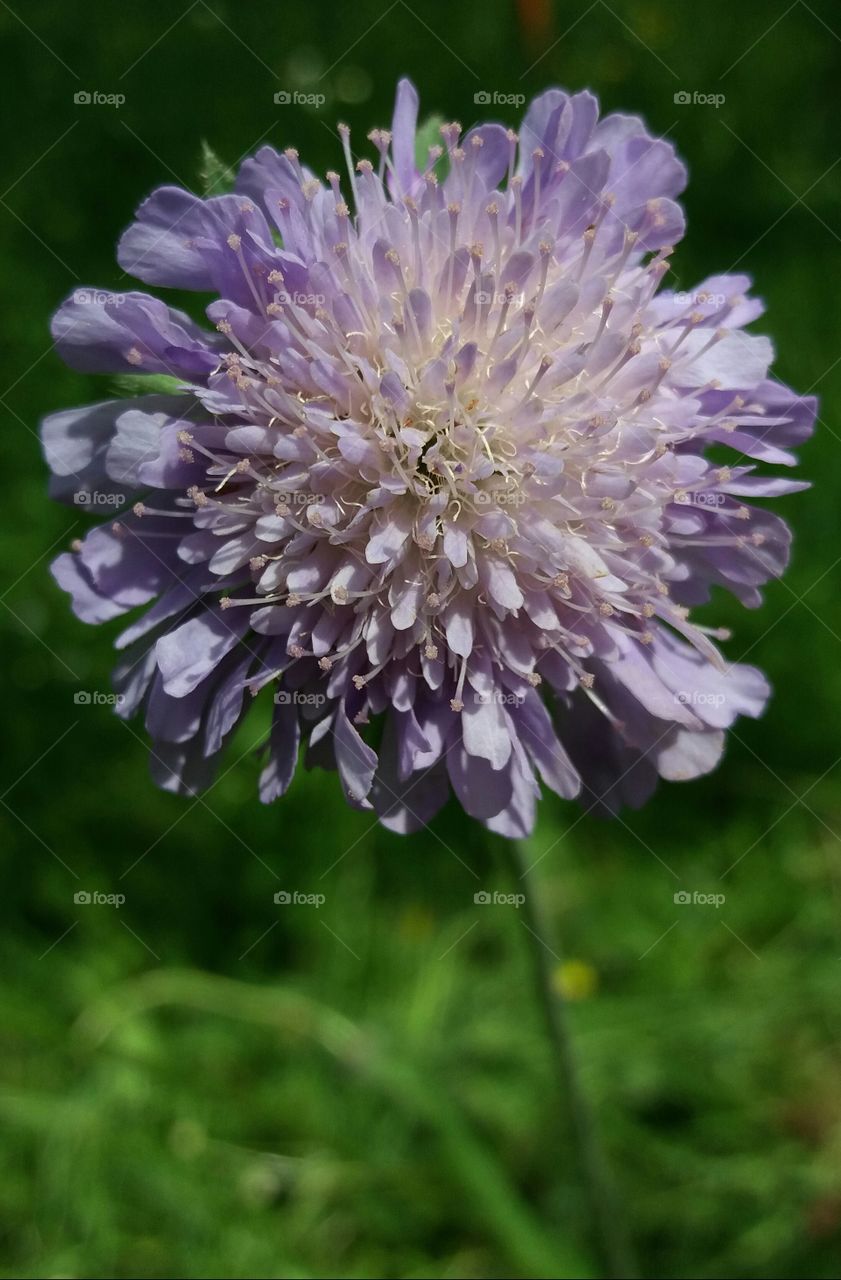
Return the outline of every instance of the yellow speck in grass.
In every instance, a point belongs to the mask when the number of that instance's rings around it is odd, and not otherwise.
[[[426,940],[434,930],[435,923],[434,916],[425,908],[416,904],[407,908],[402,914],[399,920],[398,929],[401,937],[406,941],[412,943],[418,943]]]
[[[583,1000],[592,997],[597,991],[599,980],[597,970],[584,960],[570,960],[557,965],[553,977],[554,983],[561,994],[568,1000]]]

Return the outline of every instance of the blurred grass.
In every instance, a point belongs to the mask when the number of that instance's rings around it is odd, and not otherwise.
[[[203,138],[230,164],[259,138],[297,147],[319,171],[338,163],[337,118],[362,131],[389,120],[396,76],[413,75],[427,109],[471,123],[477,89],[532,93],[554,82],[597,89],[606,108],[638,111],[674,141],[690,166],[689,234],[675,257],[678,288],[736,264],[754,275],[784,380],[822,395],[822,423],[803,460],[815,490],[778,503],[797,530],[793,569],[755,614],[718,599],[711,613],[735,629],[728,653],[766,667],[777,691],[763,722],[738,726],[723,769],[700,783],[662,789],[644,812],[607,825],[547,797],[532,850],[572,968],[566,972],[587,1088],[597,1101],[646,1276],[835,1276],[841,1236],[841,1085],[839,1081],[839,675],[836,543],[841,390],[838,77],[840,23],[832,5],[709,4],[691,13],[657,2],[559,6],[539,64],[511,4],[304,6],[197,4],[183,12],[154,0],[137,11],[94,0],[82,8],[46,1],[0,14],[8,118],[0,259],[5,287],[3,601],[6,755],[0,1088],[3,1275],[230,1276],[490,1276],[584,1269],[584,1209],[529,987],[524,932],[514,908],[473,905],[477,889],[509,889],[475,827],[451,807],[423,834],[401,841],[343,807],[335,778],[309,774],[268,811],[254,801],[259,716],[240,733],[221,782],[195,806],[157,792],[148,783],[142,729],[120,725],[105,707],[73,705],[75,689],[107,690],[111,635],[78,624],[46,574],[51,553],[75,535],[75,513],[49,505],[34,430],[44,411],[104,396],[102,382],[65,371],[48,347],[47,316],[73,286],[121,287],[112,246],[138,200],[160,181],[198,182]],[[352,1041],[400,1068],[436,1106],[405,1103],[363,1062],[327,1051],[318,1034],[292,1034],[290,1008],[305,1028],[339,1014]],[[274,90],[320,84],[329,99],[321,113],[273,105]],[[121,110],[73,106],[77,88],[126,93]],[[121,909],[74,905],[76,889],[126,894]],[[323,907],[276,907],[278,888],[325,894]],[[679,89],[726,94],[722,108],[675,105]],[[674,904],[676,890],[726,894],[720,908]]]

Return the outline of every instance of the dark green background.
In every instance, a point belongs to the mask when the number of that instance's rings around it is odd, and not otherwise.
[[[413,77],[425,111],[473,123],[477,90],[532,94],[552,84],[597,90],[605,108],[639,112],[676,142],[690,169],[688,237],[675,256],[678,288],[735,265],[755,276],[782,379],[822,397],[821,423],[802,460],[815,489],[777,504],[797,530],[793,568],[752,614],[719,597],[710,615],[735,628],[727,654],[764,665],[776,691],[765,719],[738,725],[722,768],[703,782],[662,788],[644,812],[607,825],[547,796],[531,851],[569,962],[559,978],[570,992],[585,1087],[596,1101],[645,1276],[835,1276],[841,1236],[840,854],[838,541],[841,240],[840,12],[831,2],[555,4],[548,36],[529,36],[532,4],[276,3],[32,3],[0,4],[3,116],[3,588],[4,879],[0,1069],[3,1276],[462,1276],[578,1274],[588,1256],[583,1199],[528,983],[527,937],[514,907],[473,905],[475,891],[511,888],[493,845],[452,806],[423,834],[399,840],[342,806],[335,776],[303,775],[280,805],[260,807],[251,748],[265,728],[259,712],[239,737],[222,781],[198,804],[155,792],[148,778],[142,728],[122,725],[106,707],[73,705],[75,690],[108,690],[111,635],[76,622],[46,568],[87,518],[49,503],[35,431],[43,412],[104,397],[109,384],[66,371],[49,347],[48,315],[78,285],[125,288],[112,249],[139,199],[161,181],[197,186],[202,139],[232,163],[259,140],[296,147],[316,171],[340,166],[335,122],[347,119],[360,149],[370,126],[389,123],[396,77]],[[279,87],[327,94],[321,111],[273,104]],[[325,893],[322,908],[274,906],[277,888]],[[74,905],[77,889],[126,894],[123,908]],[[77,90],[126,94],[123,108],[73,105]],[[676,890],[726,894],[722,907],[675,905]],[[675,104],[679,90],[725,94],[722,106]]]

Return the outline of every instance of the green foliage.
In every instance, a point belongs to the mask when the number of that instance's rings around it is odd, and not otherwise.
[[[236,175],[235,170],[225,164],[204,139],[201,145],[201,158],[200,173],[202,194],[206,196],[215,196],[229,192],[233,189]]]
[[[136,375],[128,374],[126,375],[116,375],[112,380],[115,393],[120,396],[127,397],[135,397],[148,394],[157,393],[165,394],[174,392],[183,385],[182,381],[169,375],[161,374],[146,374]]]
[[[233,746],[217,787],[195,804],[157,791],[148,780],[143,724],[123,725],[105,705],[77,705],[76,691],[107,691],[115,627],[84,628],[48,575],[49,560],[88,526],[86,510],[50,504],[34,425],[45,411],[107,398],[113,381],[67,371],[51,352],[47,319],[61,297],[82,282],[127,289],[112,249],[142,196],[159,183],[192,182],[201,134],[231,158],[263,142],[294,147],[317,174],[341,165],[335,122],[346,118],[359,156],[369,127],[390,122],[395,77],[410,73],[427,109],[469,125],[488,114],[516,126],[518,110],[475,105],[477,90],[534,93],[554,82],[597,89],[607,109],[640,113],[687,158],[689,234],[676,256],[673,285],[684,290],[731,265],[756,277],[783,379],[823,397],[822,423],[803,460],[814,490],[774,504],[796,527],[792,571],[752,613],[718,596],[707,618],[734,628],[727,654],[767,668],[776,693],[764,721],[739,725],[722,768],[701,783],[664,786],[646,808],[611,824],[547,797],[533,849],[543,890],[564,945],[576,1040],[646,1277],[835,1277],[841,1233],[837,879],[841,811],[837,495],[841,475],[837,295],[841,274],[837,46],[838,17],[825,0],[794,6],[772,27],[767,5],[712,0],[686,21],[679,5],[623,0],[556,14],[554,32],[535,48],[515,25],[527,6],[429,3],[420,16],[406,5],[193,6],[179,19],[162,0],[132,9],[89,0],[82,25],[69,7],[52,1],[2,15],[4,84],[24,117],[4,134],[8,188],[0,208],[4,341],[3,740],[8,758],[0,817],[4,878],[0,948],[1,1276],[374,1277],[583,1275],[591,1264],[586,1208],[529,983],[525,933],[514,907],[474,905],[476,889],[511,890],[476,829],[453,806],[420,835],[399,840],[343,804],[335,778],[309,772],[270,810],[254,799],[265,706]],[[319,112],[273,104],[277,87],[316,87],[328,97]],[[75,88],[122,84],[125,107],[73,106]],[[727,94],[721,108],[675,104],[682,87]],[[323,907],[274,905],[277,889],[325,894]],[[228,169],[205,150],[203,189],[226,190]],[[73,903],[77,890],[125,894],[121,908]],[[681,891],[725,894],[721,907],[674,902]],[[168,301],[200,317],[206,300],[169,292]],[[151,389],[121,378],[121,395]]]
[[[528,940],[515,907],[473,905],[475,887],[512,888],[452,813],[430,836],[401,845],[370,835],[330,871],[328,867],[366,829],[347,830],[331,787],[312,775],[277,822],[287,853],[278,859],[254,838],[262,824],[240,823],[236,834],[278,870],[278,881],[229,832],[224,865],[208,866],[205,850],[173,837],[121,881],[126,905],[77,910],[74,934],[38,960],[69,912],[58,894],[42,935],[4,946],[4,969],[16,974],[17,993],[8,996],[0,1116],[7,1135],[0,1160],[7,1217],[8,1274],[462,1276],[587,1274],[585,1209],[529,983]],[[767,841],[761,901],[751,890],[757,867],[727,882],[723,907],[675,906],[672,877],[635,842],[573,833],[541,863],[542,883],[571,961],[591,972],[596,986],[571,1007],[586,1087],[596,1101],[647,1275],[831,1275],[840,1115],[835,1094],[837,944],[825,894],[825,867],[804,815]],[[719,836],[692,836],[678,865],[682,885],[713,892],[750,834],[744,822]],[[86,885],[116,883],[131,855],[117,856],[110,878],[92,853],[87,870],[75,848],[70,856]],[[295,885],[326,894],[322,907],[275,907],[274,888]],[[560,839],[572,819],[562,812],[543,823],[532,847],[536,857]],[[208,800],[232,824],[243,801],[231,779]],[[204,968],[184,967],[184,958],[202,955],[202,936],[212,944]],[[318,821],[319,845],[294,856]],[[451,856],[452,848],[476,870],[478,881]]]
[[[440,132],[441,126],[445,123],[443,115],[434,114],[419,124],[416,136],[415,153],[415,162],[418,169],[423,173],[427,172],[429,167],[429,152],[432,147],[442,147],[442,140]],[[435,173],[440,183],[445,178],[449,167],[448,157],[445,150],[439,159],[434,163],[429,171]]]

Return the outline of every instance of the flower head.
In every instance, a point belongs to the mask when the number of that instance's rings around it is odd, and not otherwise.
[[[518,135],[498,124],[441,127],[441,144],[416,157],[417,93],[401,81],[391,130],[371,133],[372,158],[354,159],[348,128],[339,126],[349,177],[313,175],[294,152],[264,148],[241,166],[234,193],[203,199],[171,186],[152,193],[119,243],[119,265],[147,284],[210,292],[209,330],[147,294],[76,294],[59,309],[52,328],[61,355],[80,371],[170,375],[169,389],[52,415],[42,430],[56,496],[105,495],[124,507],[53,565],[82,620],[98,623],[148,604],[116,642],[126,653],[115,675],[123,716],[144,709],[155,777],[165,788],[190,793],[209,782],[225,743],[260,689],[274,691],[274,718],[259,790],[270,801],[287,789],[304,739],[309,762],[337,768],[347,799],[402,832],[428,820],[453,790],[466,811],[507,836],[531,830],[540,778],[557,793],[609,807],[643,801],[659,776],[685,780],[712,769],[735,717],[760,714],[769,690],[759,670],[723,661],[712,633],[689,617],[717,583],[755,607],[762,582],[783,572],[790,542],[785,524],[747,500],[797,490],[800,483],[757,477],[752,460],[793,464],[790,448],[808,436],[816,406],[768,377],[771,343],[743,330],[761,311],[744,276],[714,276],[689,295],[662,288],[672,248],[682,235],[684,170],[668,142],[651,138],[637,117],[599,115],[594,96],[550,90],[531,103]],[[729,467],[705,456],[712,445],[732,446]]]

